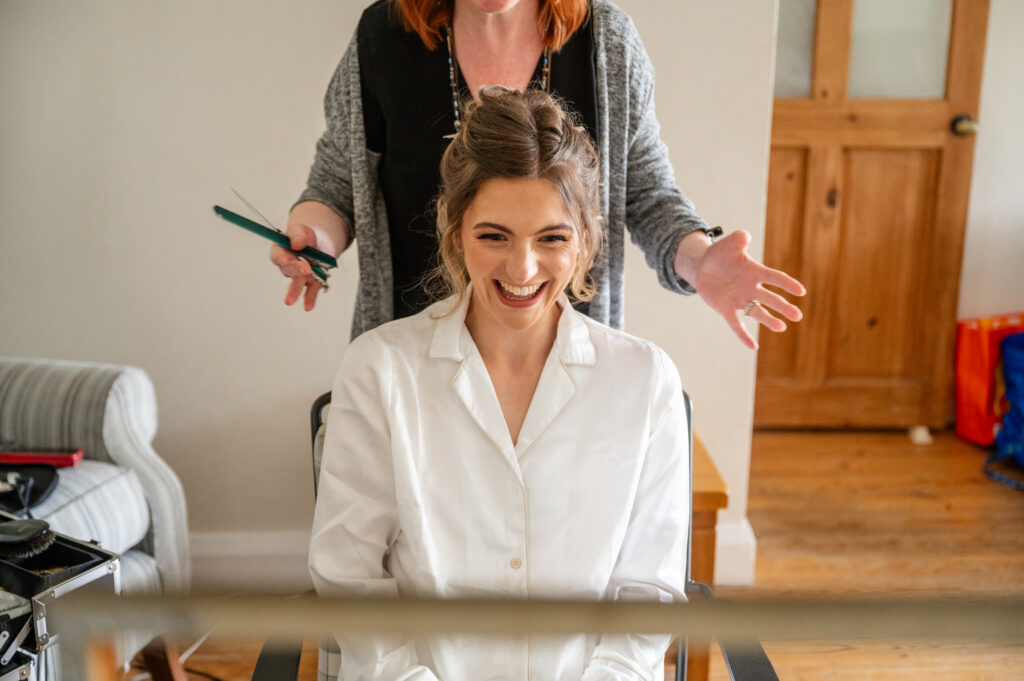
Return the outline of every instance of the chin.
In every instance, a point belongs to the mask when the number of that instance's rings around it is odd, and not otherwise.
[[[516,6],[521,0],[469,0],[481,12],[489,14],[496,14],[504,12]]]

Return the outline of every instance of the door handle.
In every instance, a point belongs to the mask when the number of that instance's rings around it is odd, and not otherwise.
[[[962,137],[974,136],[979,131],[980,127],[978,123],[968,114],[960,114],[953,118],[950,125],[952,132],[956,135]]]

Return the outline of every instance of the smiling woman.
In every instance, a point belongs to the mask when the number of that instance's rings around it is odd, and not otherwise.
[[[563,235],[570,233],[577,248],[577,256],[568,285],[575,300],[588,301],[597,293],[590,272],[602,245],[599,195],[600,177],[596,150],[583,128],[548,96],[533,90],[520,95],[502,87],[489,87],[480,92],[480,104],[472,103],[469,108],[475,123],[466,134],[456,136],[441,160],[442,189],[437,204],[437,225],[441,264],[435,276],[444,283],[434,289],[434,294],[456,294],[462,298],[470,279],[462,251],[468,240],[463,231],[468,220],[474,227],[502,209],[518,225],[534,220],[536,230],[564,225]],[[538,199],[544,200],[544,208],[552,213],[545,224]],[[492,185],[498,180],[519,181],[496,188]],[[510,232],[509,226],[496,221],[498,231]],[[489,200],[477,200],[483,191],[494,196]],[[558,242],[553,234],[547,243]],[[496,236],[476,235],[493,240]],[[527,189],[529,181],[539,182]]]
[[[498,86],[480,92],[480,103],[469,106],[465,134],[456,136],[441,160],[442,191],[437,205],[442,293],[462,299],[473,286],[465,322],[492,379],[510,434],[516,440],[555,337],[561,309],[556,303],[566,290],[578,301],[588,301],[596,293],[590,271],[601,244],[598,192],[599,178],[596,152],[586,132],[547,95],[534,90],[521,94]]]
[[[588,600],[682,600],[686,539],[689,519],[687,429],[679,376],[666,354],[652,344],[607,327],[574,310],[567,293],[582,301],[595,293],[588,274],[600,244],[595,152],[587,137],[546,93],[497,90],[484,91],[444,156],[438,230],[443,251],[440,272],[449,296],[416,315],[380,326],[359,336],[347,349],[333,388],[310,551],[310,569],[317,591],[324,594],[519,598],[560,596]],[[466,681],[496,677],[586,681],[660,678],[668,635],[576,636],[558,638],[437,636],[420,639],[340,639],[343,679]]]

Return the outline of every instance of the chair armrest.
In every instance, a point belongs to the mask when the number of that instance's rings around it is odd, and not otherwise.
[[[765,651],[757,640],[747,641],[720,641],[719,645],[722,651],[727,669],[733,681],[780,681]]]
[[[144,488],[152,519],[153,543],[153,554],[159,568],[164,592],[183,592],[188,590],[191,576],[190,550],[185,495],[180,480],[167,463],[156,453],[151,444],[156,428],[156,404],[153,386],[147,374],[139,368],[124,367],[108,393],[103,426],[104,439],[111,459],[114,463],[134,470]]]
[[[104,364],[41,359],[0,358],[0,440],[36,447],[82,447],[87,458],[114,463],[134,471],[143,487],[151,517],[153,537],[153,554],[159,567],[164,590],[186,590],[190,579],[190,566],[187,518],[183,488],[175,473],[150,446],[158,425],[154,388],[146,373],[138,368]]]
[[[780,681],[760,642],[755,639],[743,640],[719,641],[719,646],[722,652],[728,672],[732,681]],[[714,599],[713,589],[702,583],[689,580],[684,588],[688,597],[695,596],[708,599]],[[685,681],[686,659],[686,641],[681,641],[678,647],[676,680]]]
[[[259,654],[255,668],[251,677],[251,681],[294,681],[298,677],[302,648],[302,641],[297,641],[292,644],[284,643],[266,644]]]

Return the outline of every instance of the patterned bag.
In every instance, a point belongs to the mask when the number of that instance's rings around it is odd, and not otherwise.
[[[994,463],[1002,461],[1013,461],[1019,467],[1024,468],[1024,332],[1005,337],[1001,343],[1003,376],[1005,383],[1005,396],[1009,407],[1003,417],[1002,425],[995,439],[997,450],[985,463],[985,473],[992,479],[1020,490],[1024,491],[1024,482],[990,469]]]

